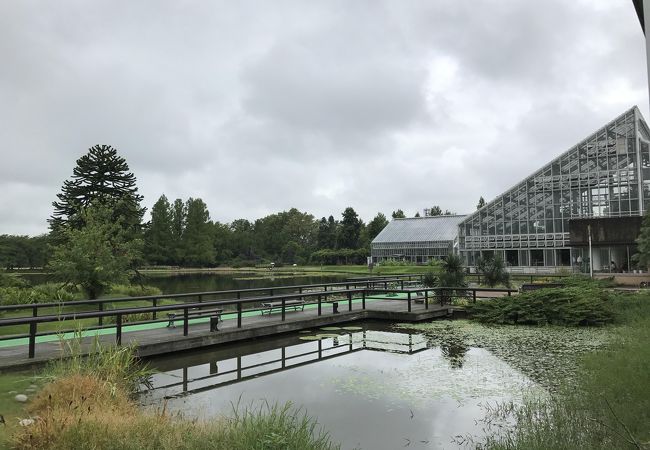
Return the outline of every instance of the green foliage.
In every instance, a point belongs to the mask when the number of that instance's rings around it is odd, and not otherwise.
[[[608,347],[588,355],[581,361],[578,382],[565,383],[562,390],[547,400],[533,400],[515,410],[516,426],[489,436],[479,448],[492,449],[525,449],[535,450],[584,448],[598,450],[646,448],[650,439],[650,397],[647,392],[650,381],[650,308],[650,299],[646,293],[620,296],[614,300],[614,305],[622,310],[621,319],[625,325],[616,329],[614,338]]]
[[[362,224],[358,217],[358,215],[352,207],[347,207],[342,214],[342,219],[339,231],[338,242],[339,248],[344,248],[355,249],[359,248],[359,240]]]
[[[29,286],[29,283],[24,279],[18,276],[16,276],[0,273],[0,288],[7,287],[12,287],[25,288]]]
[[[500,255],[489,258],[479,258],[477,265],[478,270],[483,276],[483,283],[489,287],[494,287],[500,284],[510,288],[510,275],[506,270],[504,261]]]
[[[634,259],[642,268],[646,268],[650,267],[650,210],[644,216],[639,236],[636,241],[637,243],[637,248],[638,252],[634,255]]]
[[[53,202],[54,212],[49,221],[51,229],[57,242],[66,237],[60,233],[67,229],[81,229],[85,224],[85,209],[92,205],[101,203],[110,209],[113,220],[132,233],[138,231],[145,209],[139,206],[143,198],[138,192],[135,176],[131,173],[125,159],[117,154],[117,150],[107,145],[96,145],[88,150],[87,154],[78,159],[71,179],[64,182],[61,192],[57,195],[58,201]]]
[[[153,206],[151,212],[151,220],[146,229],[144,235],[144,254],[148,263],[159,265],[172,264],[175,259],[175,244],[174,235],[172,227],[172,208],[166,196],[163,194]]]
[[[141,384],[150,385],[150,378],[152,371],[145,365],[141,364],[136,355],[136,346],[124,346],[102,345],[98,338],[94,338],[86,356],[82,348],[82,339],[81,334],[79,330],[73,339],[60,338],[60,343],[63,350],[60,357],[50,362],[43,373],[43,379],[51,381],[60,378],[75,375],[88,375],[109,383],[122,386],[127,391],[131,393],[137,392]]]
[[[400,267],[413,266],[416,264],[408,260],[396,259],[394,259],[390,258],[392,259],[387,259],[380,262],[379,264],[380,266],[391,267]]]
[[[57,302],[66,301],[73,301],[76,297],[75,286],[67,286],[60,283],[47,283],[32,287],[28,286],[19,287],[15,286],[4,287],[0,288],[0,305],[6,305]]]
[[[56,249],[48,267],[58,278],[70,284],[79,285],[90,299],[98,298],[112,284],[126,283],[135,264],[140,259],[142,243],[140,239],[129,239],[129,234],[121,220],[114,221],[114,212],[105,206],[93,205],[84,209],[80,214],[86,226],[80,229],[65,227],[59,231],[67,244],[59,245]]]
[[[312,261],[323,264],[361,264],[365,263],[367,255],[367,249],[344,249],[322,249],[315,252],[311,255]]]
[[[474,320],[484,323],[544,325],[550,324],[575,326],[592,325],[602,325],[612,322],[615,316],[612,300],[615,294],[597,287],[589,286],[572,286],[570,287],[541,289],[509,297],[503,297],[480,301],[475,304],[468,305],[468,310]]]
[[[47,235],[33,237],[23,236],[0,235],[0,268],[4,268],[8,270],[12,270],[16,268],[33,268],[45,266],[50,255],[48,244],[50,240]]]
[[[392,214],[392,218],[395,219],[400,218],[404,218],[406,217],[403,211],[404,210],[398,209],[397,211],[393,211]]]
[[[186,266],[195,267],[209,266],[214,264],[213,229],[207,206],[201,199],[197,199],[189,198],[186,203],[186,214],[185,227],[181,238],[182,246],[183,261]]]
[[[477,207],[476,209],[478,210],[485,206],[486,204],[486,203],[483,197],[481,196],[478,202]]]
[[[125,296],[133,297],[148,296],[161,295],[163,291],[159,288],[154,286],[145,285],[127,284],[112,284],[109,288],[108,293],[114,296],[121,297],[127,297]]]
[[[467,285],[465,278],[466,271],[465,270],[462,259],[459,255],[453,254],[449,254],[441,263],[441,267],[442,271],[439,276],[440,287],[466,287]]]
[[[428,271],[430,272],[426,272],[423,278],[423,282],[424,286],[431,288],[439,285],[439,279],[433,271]]]

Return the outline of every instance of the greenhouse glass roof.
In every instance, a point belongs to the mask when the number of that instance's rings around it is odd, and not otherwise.
[[[458,225],[467,215],[452,215],[450,216],[440,216],[398,219],[393,219],[375,238],[371,243],[384,243],[430,241],[452,241],[456,239],[458,235]]]

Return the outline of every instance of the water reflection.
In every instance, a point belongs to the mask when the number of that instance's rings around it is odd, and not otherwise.
[[[160,405],[166,398],[168,409],[193,417],[208,417],[230,413],[237,402],[247,405],[262,401],[283,403],[289,401],[304,408],[320,422],[344,448],[390,449],[401,448],[453,448],[452,439],[455,435],[481,434],[481,426],[476,424],[483,416],[482,405],[488,402],[515,400],[531,385],[531,381],[486,350],[468,346],[460,339],[447,341],[439,346],[431,344],[431,339],[417,332],[397,332],[384,324],[364,323],[359,330],[324,329],[199,352],[186,353],[152,361],[154,367],[161,371],[154,378],[155,389],[142,394],[144,405]]]

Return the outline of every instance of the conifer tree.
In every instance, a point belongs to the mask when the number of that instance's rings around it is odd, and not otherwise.
[[[200,199],[189,198],[186,203],[186,217],[185,228],[183,232],[182,245],[185,265],[195,267],[215,264],[215,253],[213,243],[213,225],[210,221],[209,213],[206,204]]]
[[[150,263],[163,265],[172,263],[174,258],[174,237],[172,227],[172,209],[167,197],[163,194],[153,206],[151,212],[151,220],[144,234],[144,251],[146,258]]]
[[[54,212],[49,221],[51,229],[56,238],[63,226],[74,229],[81,229],[85,224],[83,210],[93,204],[99,204],[112,211],[113,221],[121,223],[130,234],[138,230],[146,209],[140,206],[143,197],[139,195],[134,174],[129,171],[129,167],[125,159],[117,154],[117,150],[108,145],[97,145],[90,148],[86,154],[77,160],[71,179],[64,181],[61,191],[57,196],[58,200],[53,202]]]

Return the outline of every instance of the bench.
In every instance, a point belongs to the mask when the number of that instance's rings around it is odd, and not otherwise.
[[[262,308],[261,312],[263,316],[266,312],[270,315],[274,311],[282,310],[282,303],[280,300],[275,302],[266,302],[262,303]],[[299,307],[301,311],[304,311],[305,302],[301,300],[286,300],[284,304],[285,309],[292,308],[295,312]]]
[[[188,313],[188,317],[196,317],[209,316],[210,320],[210,332],[218,331],[218,325],[219,321],[222,321],[221,316],[223,309],[214,308],[208,309],[192,308]],[[165,326],[168,328],[176,328],[174,322],[178,319],[183,319],[184,315],[183,314],[173,313],[169,312],[171,313],[167,313],[169,323]]]

